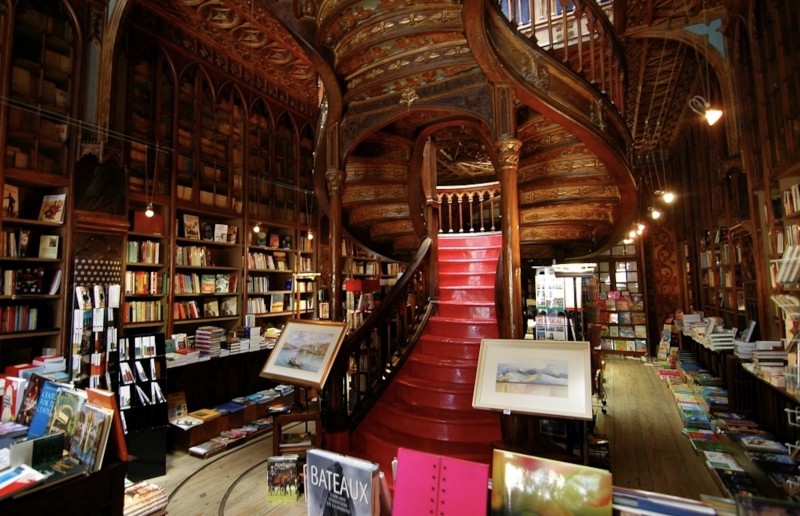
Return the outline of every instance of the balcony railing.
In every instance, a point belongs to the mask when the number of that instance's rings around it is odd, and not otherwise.
[[[592,84],[623,112],[625,62],[622,46],[611,20],[613,2],[609,0],[498,0],[501,9],[506,16],[517,28],[520,34],[527,36],[532,43],[561,61]]]
[[[498,182],[475,185],[448,187],[437,187],[437,200],[439,204],[439,233],[482,232],[499,230],[500,210],[500,188]]]

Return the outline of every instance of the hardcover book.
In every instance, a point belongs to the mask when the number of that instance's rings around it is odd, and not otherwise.
[[[69,449],[70,441],[77,425],[81,408],[86,400],[86,394],[82,391],[64,389],[60,389],[56,395],[54,403],[47,426],[46,433],[61,432],[64,437],[64,445],[65,449]]]
[[[41,235],[39,245],[39,258],[54,259],[58,258],[59,235]]]
[[[44,435],[47,431],[47,426],[54,406],[57,393],[63,388],[71,388],[66,384],[62,384],[47,380],[42,385],[35,409],[30,422],[27,435],[29,439]]]
[[[288,455],[285,455],[268,457],[267,468],[267,479],[268,481],[267,500],[272,503],[290,501],[296,501],[299,495],[299,484],[298,455],[294,454]]]
[[[0,422],[5,422],[16,421],[18,415],[21,407],[24,395],[26,380],[18,377],[7,376],[4,383],[2,399],[2,411],[0,414]]]
[[[195,215],[188,214],[184,214],[183,216],[184,238],[191,239],[200,239],[200,224],[199,217]]]
[[[377,516],[380,512],[380,486],[378,465],[368,461],[320,449],[313,448],[307,451],[306,476],[306,492],[308,516],[321,516],[331,514],[361,516]]]
[[[494,450],[492,469],[492,481],[491,508],[493,514],[611,514],[612,500],[612,476],[609,471],[592,467],[536,457],[508,451]]]
[[[46,380],[41,374],[34,373],[29,378],[23,395],[21,405],[16,418],[16,422],[29,426],[31,422],[34,413],[35,413],[38,400],[41,390]]]
[[[95,472],[99,470],[102,464],[106,449],[114,411],[103,407],[96,406],[87,402],[81,406],[75,428],[70,440],[69,456],[86,466],[90,471]]]
[[[118,459],[123,462],[127,462],[129,458],[125,436],[125,429],[122,422],[117,402],[115,393],[111,391],[97,388],[86,388],[87,397],[87,401],[97,406],[111,410],[113,413],[111,424],[111,440]]]
[[[436,514],[441,516],[471,514],[477,507],[487,507],[489,470],[489,465],[403,448],[398,448],[393,513],[401,515]],[[431,496],[419,496],[428,492]]]
[[[41,221],[57,223],[63,223],[65,210],[66,194],[54,194],[50,195],[45,195],[43,198],[39,214],[39,220]]]

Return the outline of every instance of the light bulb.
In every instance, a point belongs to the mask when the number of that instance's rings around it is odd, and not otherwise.
[[[154,215],[154,211],[152,203],[148,203],[145,212],[145,216],[151,219]]]
[[[258,222],[256,222],[252,229],[254,233],[259,233],[260,231],[260,223]]]
[[[311,229],[309,229],[307,233],[307,238],[309,241],[314,239],[314,235]]]
[[[660,211],[656,209],[652,209],[650,213],[651,218],[655,220],[659,219],[661,215],[661,213]]]
[[[635,239],[637,235],[637,231],[634,229],[629,232],[629,236],[631,239]]]
[[[646,229],[646,225],[644,223],[640,222],[637,224],[636,233],[639,235],[643,234],[644,230]]]
[[[673,202],[674,202],[675,198],[676,197],[674,193],[670,191],[668,191],[663,194],[663,199],[665,203],[669,204]]]
[[[704,115],[706,119],[709,126],[713,126],[721,117],[723,113],[721,110],[712,108],[707,108]]]

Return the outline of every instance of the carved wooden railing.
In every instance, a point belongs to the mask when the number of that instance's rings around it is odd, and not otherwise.
[[[497,0],[503,13],[517,28],[520,34],[527,36],[532,43],[560,60],[591,83],[624,113],[624,87],[625,59],[622,45],[608,14],[612,11],[613,2],[592,0]]]
[[[437,187],[437,200],[439,204],[439,233],[483,232],[499,230],[500,206],[500,188],[498,182],[474,185]]]
[[[387,387],[417,341],[433,306],[429,297],[429,271],[431,251],[431,238],[425,238],[414,259],[397,282],[358,328],[346,336],[332,368],[323,398],[323,423],[327,431],[352,430],[357,426]]]

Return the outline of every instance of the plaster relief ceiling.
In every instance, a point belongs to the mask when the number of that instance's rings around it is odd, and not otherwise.
[[[142,0],[140,5],[204,41],[209,46],[222,50],[230,58],[239,60],[239,64],[264,80],[277,86],[290,95],[299,97],[305,103],[317,104],[319,96],[317,74],[311,60],[292,34],[286,29],[272,13],[267,4],[253,0]]]

